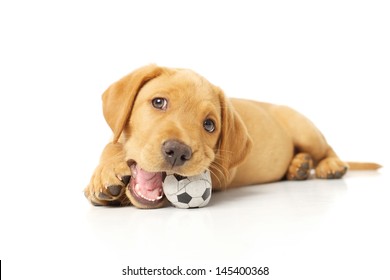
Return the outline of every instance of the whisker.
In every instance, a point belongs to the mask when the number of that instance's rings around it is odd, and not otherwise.
[[[218,180],[221,187],[226,188],[227,179],[229,175],[229,171],[217,162],[213,162],[210,167],[210,170]]]
[[[225,176],[229,174],[229,170],[220,163],[216,161],[215,160],[212,164],[221,174],[221,175]]]
[[[222,186],[223,184],[219,177],[220,176],[217,176],[215,172],[211,169],[208,171],[211,171],[209,172],[213,174],[215,178],[217,178],[219,185]]]

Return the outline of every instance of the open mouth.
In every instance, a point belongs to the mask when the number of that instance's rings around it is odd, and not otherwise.
[[[153,206],[160,204],[164,198],[163,187],[163,180],[166,172],[150,172],[146,171],[139,166],[136,162],[132,161],[129,165],[131,169],[132,175],[128,188],[133,197],[140,203],[144,205]]]

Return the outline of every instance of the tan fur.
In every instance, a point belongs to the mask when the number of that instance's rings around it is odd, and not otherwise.
[[[212,172],[213,190],[277,181],[286,178],[292,180],[306,179],[311,168],[315,168],[316,176],[320,178],[340,178],[345,174],[348,165],[356,169],[378,169],[379,165],[364,163],[345,163],[339,159],[318,129],[305,117],[289,107],[247,100],[226,98],[222,90],[190,70],[164,68],[149,64],[131,73],[109,87],[103,95],[103,110],[105,118],[113,132],[113,141],[107,145],[102,154],[101,160],[85,190],[86,197],[95,205],[125,205],[132,204],[141,208],[149,207],[138,202],[125,187],[126,183],[125,179],[131,172],[125,161],[134,160],[144,169],[150,172],[168,171],[188,176],[195,175],[207,168]],[[168,139],[176,139],[191,147],[193,154],[192,158],[182,166],[174,167],[167,165],[161,154],[161,145]],[[151,106],[152,98],[163,97],[170,101],[167,111],[159,111]],[[202,128],[205,117],[215,120],[216,130],[210,134]],[[160,207],[166,204],[162,202],[154,207]]]
[[[347,162],[349,170],[376,170],[382,168],[382,166],[376,163],[360,162]]]

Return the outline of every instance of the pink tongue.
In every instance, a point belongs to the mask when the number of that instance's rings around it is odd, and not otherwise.
[[[155,172],[148,172],[144,170],[137,165],[134,167],[132,167],[132,171],[135,178],[135,184],[139,186],[135,186],[135,191],[143,197],[150,200],[156,200],[161,196],[162,192],[162,172],[153,173]]]

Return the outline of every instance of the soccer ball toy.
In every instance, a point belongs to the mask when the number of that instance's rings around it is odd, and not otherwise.
[[[163,187],[164,193],[167,198],[175,207],[182,208],[191,208],[204,207],[209,203],[211,196],[212,187],[210,174],[211,173],[207,170],[198,175],[186,177],[176,174],[167,175],[163,182]]]

